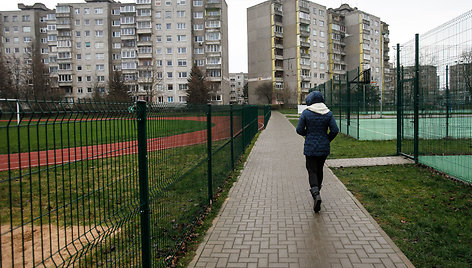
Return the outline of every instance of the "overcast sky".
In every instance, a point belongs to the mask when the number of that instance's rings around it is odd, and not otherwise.
[[[357,7],[361,10],[379,17],[383,21],[389,24],[390,34],[390,47],[395,46],[396,43],[403,43],[414,38],[415,33],[422,34],[472,9],[472,0],[466,0],[388,0],[314,0],[313,2],[324,5],[328,8],[334,8],[339,7],[342,3],[346,3],[353,7]],[[230,72],[247,72],[247,44],[246,9],[249,7],[267,0],[226,0],[229,10],[229,64]],[[29,5],[39,2],[43,3],[49,8],[54,8],[57,3],[78,2],[86,2],[79,0],[26,0],[22,1],[10,0],[2,0],[0,10],[17,10],[17,4],[22,3]],[[133,0],[123,0],[120,2],[136,2]],[[296,1],[294,0],[283,0],[286,1]]]

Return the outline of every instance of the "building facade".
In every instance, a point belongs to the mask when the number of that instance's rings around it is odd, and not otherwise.
[[[187,78],[194,63],[204,71],[211,87],[212,103],[225,104],[230,102],[229,91],[227,5],[224,0],[136,0],[136,3],[122,3],[111,0],[87,0],[83,3],[68,3],[58,4],[55,10],[48,10],[43,4],[36,4],[32,7],[26,7],[20,3],[20,11],[2,12],[2,54],[23,49],[21,46],[12,46],[14,40],[20,39],[23,35],[13,35],[13,25],[7,25],[13,17],[30,16],[30,26],[29,38],[40,45],[45,56],[44,61],[49,67],[52,86],[57,87],[66,94],[68,100],[91,98],[96,94],[106,93],[108,80],[116,70],[121,72],[132,96],[136,99],[162,103],[186,103]],[[34,20],[32,12],[40,13]]]
[[[348,71],[359,67],[363,70],[371,69],[372,81],[381,87],[384,77],[383,73],[388,59],[388,25],[376,17],[345,4],[336,9],[329,8],[307,0],[288,1],[270,0],[247,9],[248,36],[248,53],[249,103],[260,103],[256,89],[262,83],[272,82],[274,90],[273,103],[301,104],[306,96],[311,88]],[[291,92],[292,97],[281,99],[285,94],[279,91]]]
[[[231,73],[229,74],[230,92],[230,103],[233,104],[243,104],[247,103],[247,99],[245,99],[244,92],[244,88],[248,82],[248,77],[247,73],[246,73],[240,72],[242,73]]]

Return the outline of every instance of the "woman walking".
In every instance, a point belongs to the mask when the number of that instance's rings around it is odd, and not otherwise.
[[[310,188],[310,191],[314,199],[314,211],[319,212],[321,208],[321,201],[320,191],[322,186],[323,176],[323,166],[326,159],[330,152],[330,142],[335,138],[339,131],[332,113],[325,104],[322,92],[316,91],[310,93],[306,98],[307,107],[301,114],[296,130],[298,134],[306,137],[304,145],[304,154],[306,158],[306,168],[308,172]]]

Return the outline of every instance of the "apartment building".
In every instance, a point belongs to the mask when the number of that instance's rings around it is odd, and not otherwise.
[[[239,72],[241,73],[230,73],[229,75],[230,91],[229,93],[230,97],[230,103],[233,104],[243,104],[247,101],[244,96],[244,88],[248,81],[248,77],[247,73]]]
[[[33,52],[38,54],[41,58],[43,62],[48,63],[48,57],[47,27],[46,23],[47,17],[55,11],[49,9],[43,4],[37,3],[30,6],[22,4],[18,4],[19,11],[0,11],[0,32],[1,40],[0,45],[1,55],[5,57],[8,61],[14,65],[11,66],[18,69],[14,71],[15,79],[21,80],[19,76],[24,76],[25,66],[31,64]]]
[[[44,62],[49,66],[52,85],[64,91],[68,100],[91,98],[95,92],[106,93],[109,79],[114,71],[121,71],[124,79],[135,99],[145,99],[149,101],[163,103],[186,103],[187,78],[194,63],[206,73],[211,86],[212,102],[216,104],[226,104],[230,102],[229,89],[227,3],[223,0],[136,0],[136,3],[122,3],[111,0],[85,0],[85,3],[62,3],[57,5],[55,9],[42,16],[44,27],[33,21],[30,27],[37,27],[39,32],[30,35],[45,41],[44,50],[47,56]],[[44,30],[44,37],[38,38],[40,29]],[[20,10],[15,13],[25,15],[24,10]],[[5,37],[2,45],[11,40]],[[46,8],[41,4],[36,4],[37,8]],[[1,49],[6,55],[10,50]]]
[[[274,89],[274,103],[279,103],[287,100],[277,99],[279,89],[289,89],[294,95],[288,100],[289,104],[301,104],[311,88],[359,66],[363,70],[371,68],[372,78],[375,83],[382,84],[384,66],[388,59],[388,25],[376,17],[345,4],[336,9],[329,8],[310,1],[302,0],[292,1],[270,0],[249,8],[247,12],[248,34],[248,51],[249,103],[261,103],[255,91],[261,83],[272,82]]]

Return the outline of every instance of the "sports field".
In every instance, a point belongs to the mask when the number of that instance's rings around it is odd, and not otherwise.
[[[472,116],[468,115],[463,115],[459,116],[451,117],[448,120],[444,117],[419,117],[419,138],[424,139],[440,139],[448,137],[457,139],[472,138]],[[396,139],[397,135],[397,118],[375,118],[371,119],[351,119],[349,131],[349,135],[357,137],[358,132],[358,140],[385,140]],[[413,137],[414,129],[413,118],[403,119],[402,126],[403,126],[402,135],[404,138]],[[341,124],[342,133],[346,133],[347,121],[342,119]],[[359,125],[359,130],[356,126]]]

